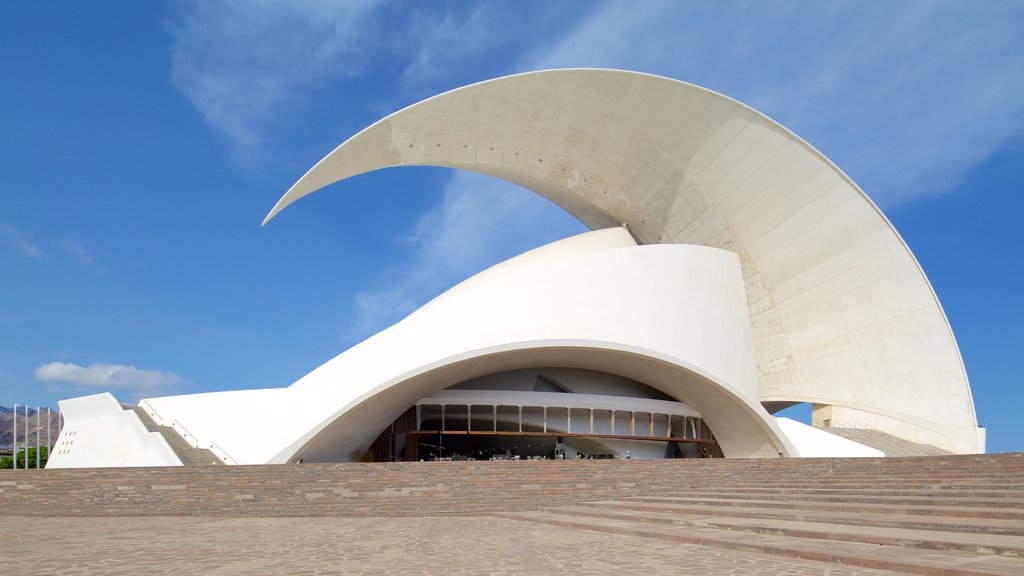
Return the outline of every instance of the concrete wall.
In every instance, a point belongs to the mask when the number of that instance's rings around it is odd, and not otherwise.
[[[845,439],[796,421],[786,418],[777,418],[778,424],[796,449],[796,455],[805,458],[828,457],[881,457],[886,455],[880,450]]]
[[[641,398],[668,399],[663,393],[641,383],[615,375],[579,369],[544,367],[545,368],[519,370],[489,375],[452,386],[451,389],[475,390],[509,390],[532,391],[539,375],[570,392],[577,393]]]
[[[957,453],[980,450],[970,389],[955,340],[934,292],[911,252],[881,212],[851,180],[814,148],[766,116],[720,94],[666,78],[613,70],[555,70],[518,75],[475,84],[424,101],[386,117],[338,147],[297,182],[271,211],[268,220],[290,203],[332,182],[388,166],[431,165],[467,169],[507,180],[544,195],[596,229],[627,223],[632,234],[644,244],[675,243],[706,245],[736,252],[741,264],[754,343],[761,399],[768,401],[818,402],[901,416],[906,421],[938,426],[937,445]],[[904,433],[900,427],[886,431],[898,435]]]
[[[789,450],[759,402],[753,348],[740,269],[736,254],[699,246],[638,246],[623,228],[614,228],[576,236],[502,263],[458,285],[394,326],[353,347],[285,389],[233,392],[148,399],[142,403],[158,422],[186,429],[202,443],[214,442],[237,463],[305,461],[344,461],[371,443],[383,428],[422,397],[457,383],[488,374],[521,368],[552,366],[589,369],[643,382],[699,410],[728,456],[776,456]],[[213,419],[210,410],[230,407]]]
[[[124,410],[110,393],[103,393],[58,402],[66,423],[54,446],[46,468],[181,466],[181,461],[159,433],[149,432],[135,413],[130,410]]]

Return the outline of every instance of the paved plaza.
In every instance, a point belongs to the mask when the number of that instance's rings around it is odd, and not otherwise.
[[[41,470],[0,472],[0,575],[320,574],[734,574],[753,575],[910,573],[967,576],[1020,576],[1024,571],[1024,458],[1020,454],[858,459],[520,461]]]
[[[0,554],[3,558],[3,575],[118,575],[223,574],[315,576],[332,574],[365,575],[450,574],[460,575],[551,574],[620,574],[867,575],[894,574],[886,571],[851,568],[832,564],[774,557],[583,530],[571,530],[492,517],[325,518],[75,517],[32,517],[6,516],[0,524]]]

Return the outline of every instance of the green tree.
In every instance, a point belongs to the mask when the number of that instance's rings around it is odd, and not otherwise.
[[[45,467],[48,457],[48,447],[44,446],[38,448],[39,454],[40,467]],[[28,463],[30,468],[35,468],[36,464],[36,454],[37,448],[31,446],[28,450]],[[13,460],[10,456],[0,459],[0,469],[9,469],[13,468]],[[23,449],[16,454],[18,466],[19,469],[25,468],[25,460],[26,454]]]

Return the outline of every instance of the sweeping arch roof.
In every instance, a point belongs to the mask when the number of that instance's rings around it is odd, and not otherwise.
[[[977,452],[980,446],[969,384],[954,337],[936,296],[914,256],[887,219],[859,187],[820,152],[768,117],[734,100],[701,87],[658,76],[616,70],[574,69],[534,72],[485,81],[432,97],[381,119],[336,148],[293,185],[268,215],[267,222],[291,202],[332,183],[380,168],[417,165],[442,166],[480,172],[518,184],[555,202],[593,229],[625,224],[640,243],[704,244],[737,252],[743,271],[762,402],[810,402],[843,407],[877,417],[878,426],[956,452]]]

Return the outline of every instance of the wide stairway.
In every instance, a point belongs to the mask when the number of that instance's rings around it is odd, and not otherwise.
[[[165,440],[181,461],[184,466],[224,465],[212,451],[192,446],[170,426],[159,426],[141,407],[123,404],[122,409],[134,411],[149,432],[161,433]]]
[[[501,517],[562,527],[653,538],[662,540],[916,574],[1024,574],[1024,493],[1020,474],[980,482],[978,478],[919,478],[909,474],[881,479],[867,477],[827,483],[805,480],[786,482],[784,486],[743,483],[727,487],[693,489],[684,495],[640,496],[595,500],[531,511],[501,513]]]
[[[915,574],[931,575],[1024,574],[1024,454],[863,459],[452,462],[100,469],[0,470],[0,509],[6,515],[106,516],[110,515],[297,516],[374,516],[487,515],[513,520],[509,526],[539,524],[562,526],[570,543],[572,530],[591,530]]]
[[[951,453],[931,445],[913,442],[897,437],[882,431],[868,427],[833,427],[815,427],[820,430],[882,451],[886,456],[893,457],[928,456],[947,455]]]

